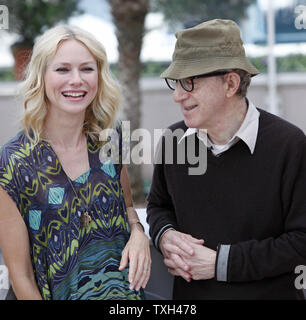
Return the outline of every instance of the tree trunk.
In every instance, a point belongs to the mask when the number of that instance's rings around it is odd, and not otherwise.
[[[109,0],[110,4],[114,23],[116,27],[116,34],[118,42],[119,59],[118,60],[118,78],[121,85],[123,97],[123,119],[130,121],[131,134],[135,129],[140,128],[141,112],[140,108],[141,102],[141,97],[139,83],[141,69],[140,56],[144,31],[144,23],[145,17],[148,11],[149,0]],[[131,164],[127,166],[129,173],[134,203],[139,204],[144,202],[144,194],[141,167],[138,165],[134,165],[131,158]],[[131,151],[138,142],[131,142]]]

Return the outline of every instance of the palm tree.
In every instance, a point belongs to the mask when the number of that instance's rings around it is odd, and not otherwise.
[[[116,33],[118,44],[119,57],[117,66],[118,70],[118,78],[121,85],[123,97],[123,114],[124,120],[130,120],[130,132],[140,127],[141,111],[140,112],[141,97],[139,83],[141,69],[140,56],[142,45],[142,41],[144,33],[144,22],[149,6],[149,0],[108,0],[110,4],[114,23],[116,27]],[[142,180],[141,167],[132,163],[128,167],[134,201],[137,203],[143,203],[144,199],[144,194]],[[133,142],[131,142],[131,151],[133,147]]]

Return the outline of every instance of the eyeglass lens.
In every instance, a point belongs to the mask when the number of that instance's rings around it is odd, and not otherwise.
[[[193,87],[193,79],[191,78],[187,78],[178,80],[172,79],[167,78],[165,79],[168,86],[171,90],[175,90],[177,85],[177,82],[179,81],[184,90],[188,91],[188,92],[192,91]]]
[[[226,74],[227,73],[229,72],[225,71],[215,71],[217,72],[213,72],[206,74],[200,75],[187,78],[178,80],[167,78],[165,78],[165,80],[168,86],[171,90],[175,90],[176,88],[177,82],[179,81],[183,89],[189,92],[190,92],[193,90],[194,86],[194,79],[200,78],[202,77],[206,77],[221,76]]]

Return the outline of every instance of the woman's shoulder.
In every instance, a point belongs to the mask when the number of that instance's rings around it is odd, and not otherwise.
[[[6,160],[13,158],[25,157],[25,156],[29,155],[31,147],[30,142],[26,135],[23,131],[20,131],[12,138],[4,144],[4,145],[0,147],[0,157],[1,161]]]
[[[31,168],[28,164],[31,153],[31,146],[29,140],[23,132],[18,132],[17,135],[4,144],[0,149],[0,185],[3,189],[7,191],[18,207],[20,200],[19,195],[22,189],[23,184],[24,180],[23,179],[25,172],[25,168]]]

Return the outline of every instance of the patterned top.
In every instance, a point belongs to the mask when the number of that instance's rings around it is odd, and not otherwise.
[[[90,170],[72,181],[77,197],[72,188],[55,152],[47,141],[42,141],[31,150],[29,141],[25,134],[21,132],[1,148],[0,156],[0,186],[6,190],[16,204],[24,220],[28,230],[30,242],[30,252],[37,283],[43,299],[65,300],[86,299],[144,299],[143,291],[129,290],[128,268],[118,272],[122,251],[129,238],[130,234],[122,188],[120,182],[121,163],[116,164],[110,161],[101,162],[101,154],[102,148],[88,137],[87,141]],[[89,202],[88,211],[92,219],[87,227],[82,227],[80,223],[81,214],[86,208]],[[117,132],[121,136],[121,127],[117,127]]]

